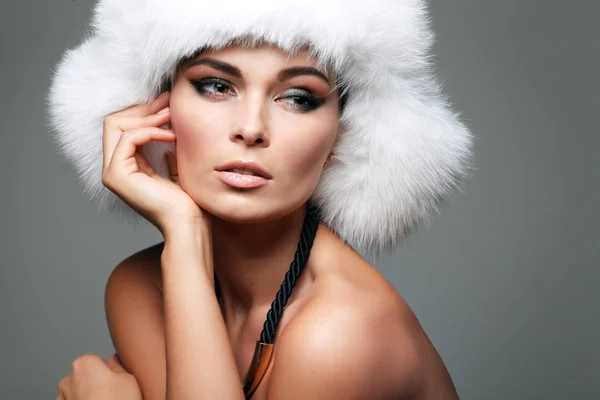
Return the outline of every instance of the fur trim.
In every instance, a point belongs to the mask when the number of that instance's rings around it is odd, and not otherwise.
[[[359,252],[373,254],[392,248],[413,228],[437,211],[437,206],[455,190],[470,171],[472,135],[452,111],[431,69],[430,54],[433,37],[424,0],[339,0],[291,2],[276,0],[223,0],[217,5],[201,0],[98,0],[94,10],[91,34],[76,48],[66,51],[56,69],[48,97],[51,125],[61,152],[74,165],[84,192],[101,203],[99,207],[138,222],[141,217],[101,184],[103,118],[109,114],[132,105],[152,101],[179,61],[202,47],[224,47],[234,39],[249,38],[269,42],[291,53],[308,44],[320,60],[339,76],[349,95],[341,120],[342,131],[335,149],[335,159],[325,171],[311,199],[322,210],[323,222]],[[163,160],[164,152],[173,150],[171,144],[153,142],[142,149],[158,173],[166,177],[169,173]]]

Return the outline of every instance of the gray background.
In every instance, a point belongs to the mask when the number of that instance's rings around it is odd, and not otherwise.
[[[534,0],[435,0],[430,3],[438,39],[435,51],[438,70],[455,105],[477,137],[474,178],[444,208],[433,224],[414,233],[393,256],[375,263],[409,302],[447,365],[462,399],[600,399],[599,245],[600,163],[600,134],[596,123],[599,112],[599,2]],[[54,0],[2,1],[0,16],[1,116],[0,157],[1,190],[0,269],[0,399],[55,399],[59,379],[70,372],[71,360],[89,352],[108,357],[114,352],[104,318],[103,287],[113,267],[127,256],[162,239],[149,224],[136,229],[112,219],[101,218],[79,189],[69,165],[58,156],[45,127],[45,101],[51,69],[66,48],[78,44],[87,26],[92,1]]]

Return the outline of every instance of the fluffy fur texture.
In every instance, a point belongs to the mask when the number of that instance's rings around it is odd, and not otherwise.
[[[101,184],[103,119],[109,114],[132,105],[151,101],[160,91],[166,80],[172,77],[178,62],[203,47],[219,48],[241,38],[271,43],[291,53],[308,44],[321,63],[339,77],[349,96],[341,120],[341,136],[334,150],[335,158],[325,171],[311,200],[322,209],[323,222],[362,254],[375,254],[394,247],[411,229],[437,212],[439,203],[450,195],[468,174],[470,167],[472,136],[450,107],[431,69],[430,53],[433,37],[424,0],[339,0],[288,2],[277,0],[222,0],[218,4],[204,0],[99,0],[94,10],[91,32],[79,46],[65,52],[55,71],[48,100],[52,127],[61,152],[74,166],[85,193],[100,202],[99,207],[138,222],[141,217]],[[159,174],[169,176],[163,153],[174,150],[171,144],[153,142],[143,147],[144,153]]]

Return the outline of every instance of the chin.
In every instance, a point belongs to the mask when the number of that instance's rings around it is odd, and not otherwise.
[[[288,196],[287,200],[284,196],[267,196],[258,194],[232,193],[226,193],[215,196],[210,199],[195,199],[197,204],[204,210],[218,219],[237,224],[253,224],[267,222],[281,219],[291,214],[304,204],[306,200],[294,201]],[[274,198],[285,199],[285,202],[273,201]]]
[[[268,200],[259,196],[252,196],[241,193],[227,193],[229,194],[218,195],[209,199],[200,198],[195,200],[198,205],[204,210],[217,218],[231,223],[242,224],[251,224],[265,222],[279,218],[286,214],[286,210],[281,211],[281,205]]]

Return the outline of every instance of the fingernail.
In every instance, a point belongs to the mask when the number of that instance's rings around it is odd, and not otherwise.
[[[158,112],[157,115],[165,114],[165,113],[169,112],[169,107],[167,107],[163,109]]]

